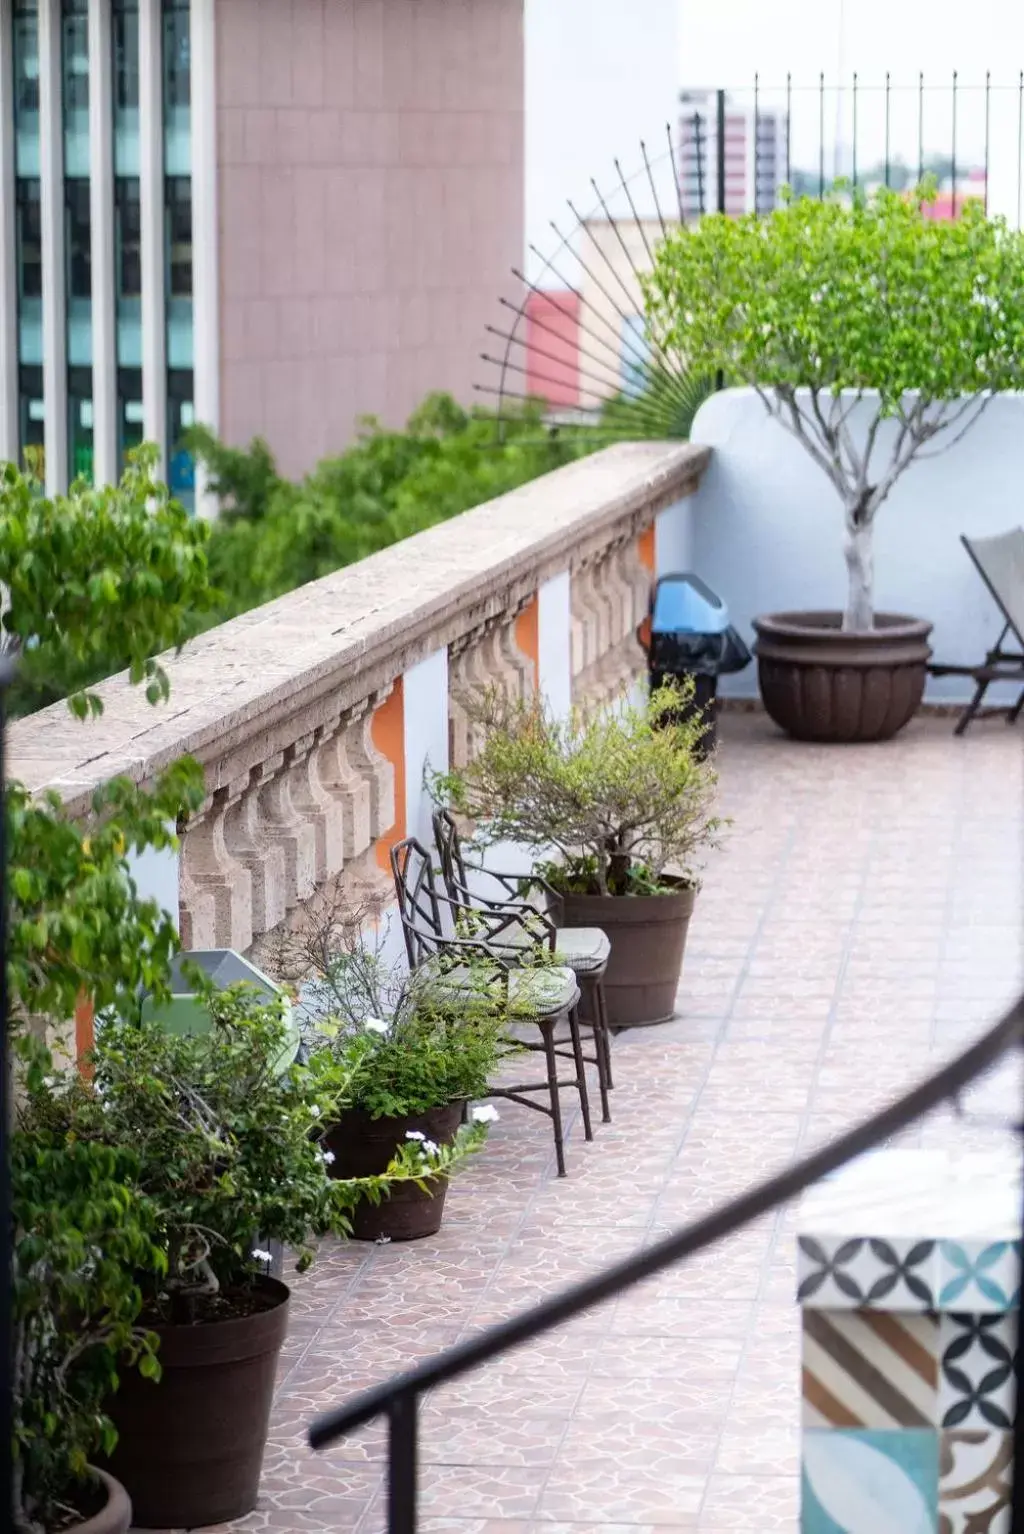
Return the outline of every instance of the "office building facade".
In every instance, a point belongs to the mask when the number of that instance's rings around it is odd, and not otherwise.
[[[193,422],[207,423],[233,443],[264,435],[285,472],[296,473],[345,446],[361,413],[400,422],[430,388],[471,398],[481,335],[523,249],[523,0],[0,0],[0,457],[22,461],[28,448],[43,453],[47,487],[59,491],[79,472],[100,483],[115,478],[129,448],[144,439],[157,442],[173,493],[194,503],[193,467],[182,437]]]
[[[732,217],[751,212],[767,213],[777,206],[779,193],[787,178],[787,114],[760,103],[756,110],[751,99],[726,95],[724,130],[724,211]],[[680,204],[684,219],[691,220],[720,208],[718,92],[688,89],[680,92],[678,170],[680,185]]]

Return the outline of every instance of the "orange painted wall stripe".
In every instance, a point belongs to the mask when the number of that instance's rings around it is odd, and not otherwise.
[[[406,836],[406,781],[404,703],[404,678],[398,677],[390,695],[374,713],[371,723],[371,738],[378,751],[392,763],[394,770],[394,787],[395,819],[393,825],[379,836],[376,843],[377,862],[382,870],[390,874],[390,849]]]
[[[95,1043],[95,1012],[93,1003],[90,997],[83,992],[79,996],[74,1013],[76,1062],[82,1075],[88,1078],[92,1073],[91,1067],[85,1060],[85,1056],[91,1052]]]
[[[655,528],[653,523],[638,535],[637,546],[639,559],[646,569],[653,575],[656,567]]]
[[[533,662],[534,684],[538,689],[540,685],[539,666],[539,600],[536,593],[530,603],[515,619],[514,634],[516,644],[521,653]]]

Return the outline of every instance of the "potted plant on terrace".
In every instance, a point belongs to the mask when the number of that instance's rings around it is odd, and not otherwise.
[[[699,860],[704,851],[715,846],[722,823],[713,813],[717,774],[700,749],[705,726],[699,713],[685,707],[693,692],[691,684],[656,687],[641,704],[622,699],[617,706],[591,714],[577,710],[564,720],[556,718],[541,699],[511,700],[491,691],[477,703],[476,716],[483,726],[481,751],[466,767],[437,777],[432,787],[439,801],[477,824],[473,839],[480,848],[514,841],[530,849],[555,899],[551,915],[558,925],[604,929],[612,942],[604,985],[610,1026],[620,1028],[668,1020],[673,1014],[688,927],[699,885]]]
[[[280,1004],[260,1005],[241,987],[206,994],[211,1030],[199,1036],[168,1033],[158,1024],[111,1017],[103,1022],[91,1060],[91,1082],[74,1073],[36,1097],[35,1110],[56,1132],[99,1147],[131,1151],[137,1165],[136,1186],[152,1217],[160,1261],[138,1263],[130,1270],[143,1302],[138,1319],[158,1344],[159,1384],[128,1373],[106,1407],[118,1433],[108,1467],[129,1492],[137,1525],[153,1528],[192,1528],[243,1517],[255,1505],[278,1354],[287,1328],[289,1289],[269,1274],[269,1257],[259,1243],[277,1240],[295,1250],[300,1272],[311,1263],[315,1238],[330,1231],[347,1234],[351,1210],[362,1197],[380,1198],[389,1178],[421,1179],[431,1171],[431,1157],[410,1144],[383,1176],[349,1183],[329,1179],[319,1139],[324,1123],[336,1115],[345,1084],[339,1073],[280,1066],[286,1035]]]
[[[793,737],[827,741],[874,740],[891,737],[911,719],[924,694],[931,624],[921,619],[874,611],[873,531],[877,513],[911,463],[951,448],[974,424],[996,393],[1024,387],[1024,237],[968,200],[958,220],[944,223],[929,216],[927,186],[910,196],[883,189],[876,194],[792,200],[768,216],[711,216],[673,233],[657,250],[653,270],[644,280],[648,321],[660,344],[755,390],[767,412],[798,440],[831,483],[842,502],[848,591],[844,611],[783,612],[755,620],[760,685],[765,709]]]
[[[53,1134],[22,1101],[10,1146],[14,1238],[11,1251],[14,1307],[14,1414],[13,1517],[15,1534],[126,1534],[133,1517],[125,1489],[91,1462],[112,1448],[117,1434],[104,1406],[120,1374],[136,1365],[147,1374],[156,1373],[155,1339],[138,1324],[142,1300],[134,1278],[136,1268],[160,1265],[152,1212],[135,1188],[137,1165],[132,1155]]]
[[[423,1152],[434,1161],[430,1177],[390,1183],[382,1199],[362,1201],[351,1213],[351,1235],[360,1240],[411,1240],[435,1234],[441,1225],[449,1177],[466,1156],[483,1147],[489,1122],[498,1117],[493,1107],[468,1108],[473,1099],[486,1095],[491,1072],[510,1048],[504,1037],[509,1019],[490,990],[493,968],[467,960],[458,989],[441,989],[430,972],[387,963],[378,947],[370,946],[362,927],[363,912],[348,912],[327,894],[314,904],[301,936],[285,943],[276,961],[292,981],[305,974],[303,1035],[312,1068],[326,1079],[340,1072],[342,1109],[324,1128],[323,1145],[331,1177],[349,1179],[382,1174],[402,1151]]]

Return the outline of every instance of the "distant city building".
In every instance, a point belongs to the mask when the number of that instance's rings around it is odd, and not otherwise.
[[[787,114],[771,107],[760,107],[755,114],[752,103],[740,104],[728,95],[725,104],[724,161],[724,211],[732,217],[751,212],[769,212],[777,206],[780,190],[787,178],[786,152]],[[681,209],[687,221],[719,209],[719,172],[717,91],[688,89],[680,92],[678,167]]]
[[[173,493],[194,502],[194,468],[182,438],[193,421],[207,424],[235,445],[263,435],[290,476],[346,446],[362,413],[400,423],[431,389],[473,401],[481,337],[499,294],[510,293],[523,248],[523,0],[489,0],[468,6],[441,0],[0,0],[0,459],[23,460],[27,447],[44,450],[46,485],[58,492],[79,472],[103,483],[117,476],[128,449],[145,438],[158,444]]]

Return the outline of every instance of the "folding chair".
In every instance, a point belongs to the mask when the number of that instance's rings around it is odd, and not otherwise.
[[[466,913],[439,891],[428,852],[415,838],[407,838],[393,846],[390,857],[409,965],[414,970],[429,966],[436,978],[438,994],[457,1003],[459,992],[476,982],[468,961],[484,959],[501,989],[507,1009],[517,1022],[537,1026],[540,1041],[509,1040],[519,1048],[545,1055],[546,1080],[489,1088],[490,1094],[545,1113],[552,1121],[558,1176],[566,1176],[560,1088],[573,1088],[578,1092],[585,1138],[592,1141],[593,1134],[578,1016],[579,988],[572,970],[552,965],[534,968],[508,960],[511,951],[527,957],[544,937],[542,914],[534,912],[529,923],[519,911],[474,911],[470,936],[460,935]],[[572,1059],[576,1076],[559,1080],[558,1059]],[[561,1047],[556,1034],[563,1023],[568,1025],[570,1050]],[[553,953],[555,929],[547,922],[547,947]],[[535,1099],[537,1093],[547,1093],[547,1106]]]
[[[954,734],[961,736],[978,713],[989,685],[1000,682],[1024,683],[1024,526],[1000,535],[971,539],[962,534],[961,542],[1006,621],[994,648],[987,653],[983,663],[974,666],[931,664],[928,669],[933,676],[969,676],[977,682],[974,695],[958,719]],[[986,710],[991,715],[1006,715],[1008,724],[1014,724],[1024,710],[1024,693],[1023,689],[1020,696],[1011,706]],[[1012,647],[1005,648],[1008,638],[1012,639]]]
[[[467,913],[480,910],[519,912],[525,917],[539,909],[523,897],[536,890],[544,901],[543,914],[550,925],[552,911],[559,911],[561,897],[543,877],[534,873],[523,875],[500,872],[466,861],[456,821],[449,811],[441,808],[433,814],[433,829],[444,883],[453,906]],[[557,961],[573,971],[587,1005],[584,1021],[590,1025],[594,1040],[594,1055],[587,1060],[597,1067],[603,1122],[611,1122],[609,1091],[613,1087],[610,1039],[603,982],[610,955],[610,941],[602,929],[555,927],[554,952]],[[489,898],[480,891],[480,880],[489,879],[502,891],[502,898]],[[509,933],[512,942],[522,941],[522,928]],[[473,887],[470,883],[470,873],[480,876]]]

